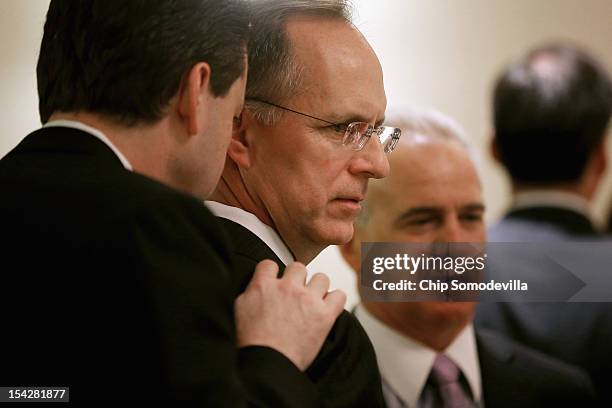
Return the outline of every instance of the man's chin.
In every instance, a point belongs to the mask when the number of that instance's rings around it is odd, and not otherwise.
[[[427,308],[428,314],[431,319],[445,323],[457,321],[469,320],[474,312],[475,304],[474,302],[423,302],[423,307]]]
[[[332,245],[342,245],[348,243],[352,238],[354,234],[354,230],[352,222],[336,222],[336,225],[325,230],[326,231],[321,231],[320,238],[319,242],[327,246]]]

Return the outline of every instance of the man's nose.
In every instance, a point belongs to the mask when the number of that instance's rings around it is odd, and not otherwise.
[[[373,178],[380,179],[388,176],[390,172],[390,168],[388,158],[376,134],[373,134],[362,149],[356,153],[352,161],[351,170],[354,174],[366,174],[368,178]]]
[[[439,242],[453,243],[456,242],[465,242],[465,238],[461,224],[458,218],[454,216],[449,216],[445,218],[445,219],[437,235],[438,235],[436,241]]]

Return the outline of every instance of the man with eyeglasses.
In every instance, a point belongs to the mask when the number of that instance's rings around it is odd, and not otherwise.
[[[242,273],[242,290],[248,281],[254,264],[264,258],[274,259],[282,272],[285,265],[294,260],[307,264],[330,244],[343,244],[353,237],[353,222],[360,211],[370,178],[384,178],[390,170],[386,155],[392,151],[400,135],[399,129],[382,127],[386,105],[381,66],[375,54],[363,36],[350,22],[350,12],[345,1],[284,1],[264,0],[256,3],[251,20],[252,30],[249,45],[249,75],[246,94],[246,107],[234,124],[234,134],[228,150],[228,159],[220,182],[208,205],[221,218],[234,243],[238,268]],[[317,387],[323,403],[335,407],[384,406],[381,382],[372,346],[363,329],[353,316],[344,311],[337,320],[320,353],[306,372]],[[315,273],[310,285],[328,285],[327,277]]]

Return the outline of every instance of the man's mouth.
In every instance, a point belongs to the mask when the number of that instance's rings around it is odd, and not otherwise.
[[[344,207],[348,210],[352,212],[359,212],[361,209],[361,203],[365,197],[356,195],[354,196],[342,196],[335,199],[334,201],[338,203]]]

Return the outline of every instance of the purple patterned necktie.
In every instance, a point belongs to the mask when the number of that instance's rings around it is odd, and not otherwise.
[[[447,357],[439,353],[434,362],[430,375],[430,383],[424,390],[419,403],[419,407],[424,408],[464,408],[476,406],[460,381],[460,371],[456,364]]]

